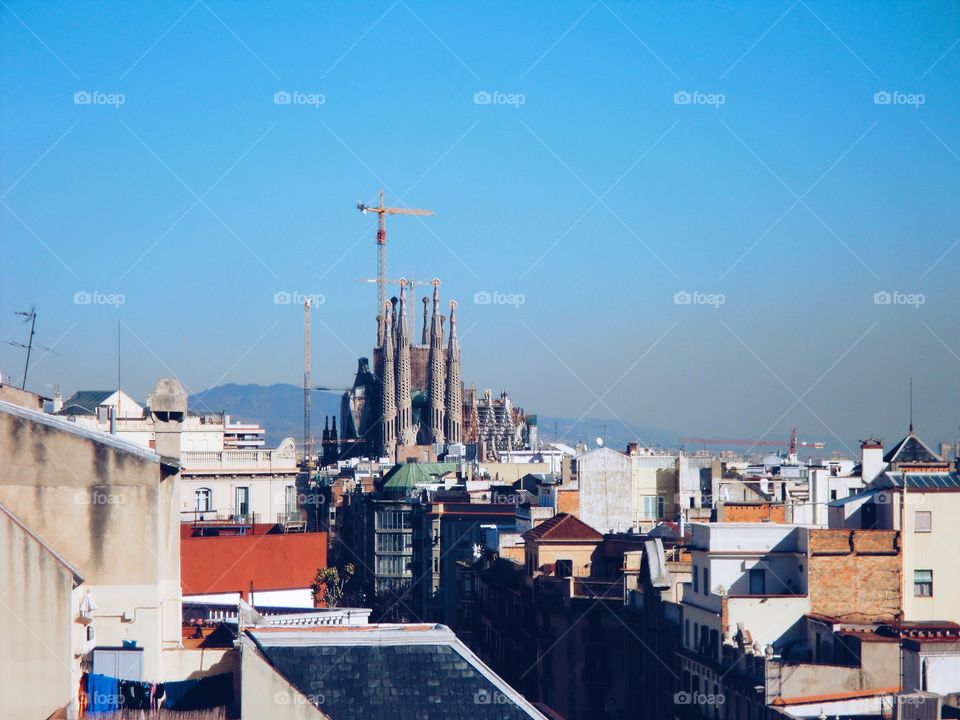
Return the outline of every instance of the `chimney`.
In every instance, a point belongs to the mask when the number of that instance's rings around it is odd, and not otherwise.
[[[885,464],[883,460],[884,449],[882,440],[871,438],[861,442],[861,476],[864,484],[868,484],[878,476],[885,468]]]
[[[182,425],[187,413],[187,394],[177,379],[159,379],[148,399],[151,415],[154,422],[155,442],[155,451],[162,457],[179,460],[181,455],[181,433]]]
[[[61,411],[63,407],[63,401],[62,394],[58,391],[54,393],[52,401],[52,412],[57,413]]]

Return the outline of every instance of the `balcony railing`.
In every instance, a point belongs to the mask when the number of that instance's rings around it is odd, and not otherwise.
[[[299,511],[285,512],[277,513],[276,523],[282,528],[284,533],[297,532],[306,532],[306,522],[302,515]]]
[[[255,512],[240,513],[236,512],[220,512],[213,510],[202,511],[196,510],[192,511],[181,511],[181,522],[189,523],[200,530],[199,534],[203,534],[203,529],[214,529],[231,530],[239,534],[247,534],[252,531],[255,525],[260,523],[260,514]]]
[[[276,450],[239,450],[207,451],[186,451],[181,454],[181,465],[185,472],[236,470],[257,471],[282,471],[291,472],[297,470],[297,462],[296,457],[290,454]]]

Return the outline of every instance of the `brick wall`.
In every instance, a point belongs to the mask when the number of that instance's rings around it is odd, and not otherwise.
[[[720,522],[766,522],[785,523],[785,510],[783,504],[740,504],[727,502],[722,505],[720,511]]]
[[[830,616],[845,616],[853,614],[876,620],[891,620],[901,609],[900,583],[901,561],[899,549],[899,535],[896,531],[874,530],[811,530],[809,532],[809,568],[808,585],[812,612]]]

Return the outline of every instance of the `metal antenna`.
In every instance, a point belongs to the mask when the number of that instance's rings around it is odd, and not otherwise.
[[[23,318],[22,323],[30,323],[30,331],[27,344],[11,341],[6,341],[7,344],[27,350],[25,366],[22,380],[21,389],[25,391],[25,386],[30,365],[30,360],[35,332],[35,327],[37,315],[35,306],[31,306],[30,311],[15,311],[16,315]],[[42,346],[38,346],[39,349],[59,355],[53,348]]]

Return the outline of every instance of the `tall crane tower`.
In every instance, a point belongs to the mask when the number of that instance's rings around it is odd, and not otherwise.
[[[313,462],[313,442],[310,425],[311,419],[311,325],[310,312],[312,304],[312,298],[307,298],[304,302],[303,338],[304,372],[304,424],[303,434],[304,440],[303,444],[304,450],[304,468],[308,473],[312,470]]]
[[[400,215],[431,216],[435,214],[431,210],[384,207],[384,193],[381,189],[379,193],[379,206],[370,206],[358,201],[356,208],[364,214],[370,212],[378,214],[377,244],[378,262],[377,280],[378,288],[378,316],[382,312],[386,298],[386,234],[385,219],[386,215]]]

